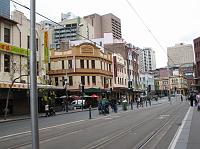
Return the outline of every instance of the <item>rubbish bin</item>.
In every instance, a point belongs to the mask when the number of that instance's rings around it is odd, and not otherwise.
[[[122,108],[125,112],[127,109],[127,100],[123,100],[122,103]]]

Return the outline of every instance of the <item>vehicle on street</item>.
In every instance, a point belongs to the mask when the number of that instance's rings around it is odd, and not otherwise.
[[[76,109],[81,109],[83,105],[83,108],[85,108],[85,100],[75,100],[71,102],[71,104],[72,106],[78,108]]]

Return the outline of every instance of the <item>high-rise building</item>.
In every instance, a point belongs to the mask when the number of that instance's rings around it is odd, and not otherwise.
[[[56,49],[60,49],[60,45],[70,40],[70,41],[84,39],[89,39],[94,37],[94,30],[92,26],[83,19],[79,17],[78,17],[74,19],[64,20],[54,27],[53,39],[54,43]]]
[[[94,27],[94,38],[102,38],[104,35],[104,33],[113,33],[113,37],[116,39],[120,39],[122,38],[121,31],[121,20],[117,17],[111,13],[103,15],[102,16],[98,14],[92,14],[84,17],[85,20]]]
[[[178,43],[180,44],[175,44],[175,46],[169,47],[167,49],[168,61],[168,65],[169,67],[178,66],[182,64],[189,63],[194,63],[194,56],[192,44],[188,44]]]
[[[153,70],[157,69],[156,68],[156,62],[155,55],[155,51],[150,48],[143,48],[145,49],[140,49],[139,56],[139,60],[140,72],[147,72]]]
[[[9,20],[10,16],[10,0],[0,0],[0,16],[3,17],[8,18]]]

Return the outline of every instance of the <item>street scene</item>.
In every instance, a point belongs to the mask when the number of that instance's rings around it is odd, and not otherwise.
[[[36,0],[0,0],[0,149],[24,149],[28,148],[37,149],[55,148],[62,149],[171,149],[199,149],[200,143],[198,126],[200,122],[199,116],[200,108],[200,35],[199,30],[200,22],[196,19],[200,13],[198,7],[200,3],[195,0],[186,1],[176,0],[170,0],[162,2],[158,0],[152,1],[138,0],[108,1],[104,0],[98,1],[89,0],[81,1],[71,1],[59,0],[58,2],[45,0],[40,1]]]
[[[137,105],[133,104],[133,110],[129,104],[126,110],[119,106],[118,114],[111,110],[109,115],[99,115],[98,110],[93,108],[92,113],[92,118],[89,120],[89,112],[85,111],[70,113],[59,113],[54,117],[39,117],[39,124],[40,144],[41,148],[67,148],[71,149],[86,148],[84,149],[93,148],[165,148],[169,147],[177,131],[182,124],[185,116],[190,106],[190,103],[184,99],[184,102],[180,99],[172,98],[172,103],[169,102],[167,98],[163,98],[157,101],[152,101],[152,106],[146,105],[137,107]],[[24,117],[18,120],[15,116],[6,122],[1,120],[0,144],[1,148],[31,148],[31,141],[30,120]],[[186,136],[184,134],[180,137],[184,137],[188,140],[193,140],[194,135]],[[198,123],[191,119],[190,120],[190,125],[194,125]],[[195,107],[193,110],[193,117],[198,114]],[[181,141],[183,143],[180,148],[184,148],[187,142]],[[191,143],[190,146],[198,148],[196,145]],[[191,131],[196,128],[191,127]],[[179,142],[177,141],[175,145]]]

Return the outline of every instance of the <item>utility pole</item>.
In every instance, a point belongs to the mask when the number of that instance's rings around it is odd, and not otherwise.
[[[31,0],[30,3],[30,30],[31,34],[30,39],[31,39],[30,46],[31,53],[30,58],[30,97],[31,103],[30,101],[31,107],[31,119],[32,141],[32,149],[39,149],[39,141],[38,124],[38,102],[37,85],[37,78],[36,61],[36,40],[35,19],[36,21],[35,14],[35,6],[36,0]]]

